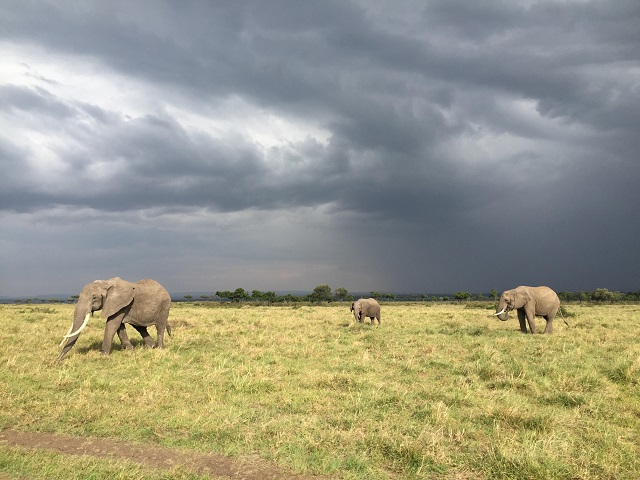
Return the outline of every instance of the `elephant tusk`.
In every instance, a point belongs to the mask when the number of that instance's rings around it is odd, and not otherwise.
[[[63,340],[61,342],[59,346],[62,347],[64,344],[66,340],[68,334],[72,332],[73,326],[73,320],[72,323],[67,333],[63,336]]]
[[[502,309],[503,310],[499,312],[492,315],[496,316],[503,315],[501,314],[505,313],[506,307]]]
[[[64,334],[63,340],[60,345],[61,347],[64,342],[66,338],[69,338],[74,336],[80,333],[86,326],[88,322],[91,315],[91,313],[87,313],[84,319],[84,321],[82,325],[75,332],[71,333],[71,328],[69,331],[65,336]]]

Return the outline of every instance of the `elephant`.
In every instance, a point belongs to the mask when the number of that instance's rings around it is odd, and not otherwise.
[[[168,320],[171,301],[170,295],[164,287],[154,280],[145,279],[134,283],[116,277],[108,280],[97,280],[85,285],[80,294],[75,308],[73,322],[68,332],[64,336],[60,346],[66,344],[55,362],[59,362],[74,345],[94,312],[101,310],[101,317],[107,320],[101,349],[102,355],[109,355],[115,333],[117,332],[122,346],[126,349],[133,348],[126,332],[125,324],[131,324],[141,335],[146,347],[153,348],[156,344],[147,331],[147,327],[155,324],[157,330],[157,348],[163,348],[165,328],[170,336],[171,330]]]
[[[371,325],[375,325],[375,320],[377,319],[379,324],[381,323],[380,306],[376,300],[372,298],[365,299],[360,299],[352,303],[350,310],[353,314],[356,321],[362,323],[367,316],[371,319]]]
[[[551,334],[553,329],[553,320],[560,308],[560,301],[558,295],[550,288],[546,286],[531,287],[529,286],[520,286],[513,289],[504,291],[501,296],[495,314],[501,321],[506,321],[510,310],[516,309],[522,333],[527,333],[526,322],[528,322],[531,335],[536,333],[535,322],[535,316],[541,316],[545,318],[546,322],[545,334]]]

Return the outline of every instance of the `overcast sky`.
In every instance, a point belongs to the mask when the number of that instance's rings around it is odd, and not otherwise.
[[[130,280],[154,277],[171,292],[231,290],[311,290],[320,283],[355,291],[436,293],[464,291],[486,293],[522,285],[548,285],[557,290],[639,290],[640,286],[640,6],[639,0],[585,1],[443,0],[275,1],[1,1],[0,6],[0,296],[76,293],[89,281],[117,276]]]

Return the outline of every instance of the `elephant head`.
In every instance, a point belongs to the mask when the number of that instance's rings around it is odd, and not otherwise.
[[[121,280],[117,277],[107,280],[97,280],[86,285],[80,293],[75,309],[73,322],[68,332],[64,336],[60,346],[66,343],[57,360],[60,361],[64,356],[75,344],[80,334],[87,324],[94,311],[102,311],[102,318],[107,319],[132,303],[134,296],[134,290],[132,284]]]
[[[355,319],[358,323],[363,321],[362,316],[362,305],[360,301],[355,301],[357,302],[352,302],[350,310],[353,314]]]
[[[512,310],[522,308],[531,298],[529,292],[525,289],[519,289],[505,290],[501,296],[495,314],[500,320],[504,321],[508,320],[508,312]]]

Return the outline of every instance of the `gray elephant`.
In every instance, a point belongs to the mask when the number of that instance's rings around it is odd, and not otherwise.
[[[535,316],[541,316],[545,318],[546,322],[546,327],[544,333],[551,334],[553,329],[553,320],[560,307],[560,301],[558,295],[550,288],[546,286],[533,287],[525,286],[520,286],[513,289],[504,291],[501,296],[495,314],[501,321],[506,321],[510,310],[516,309],[522,333],[527,333],[526,322],[528,322],[531,335],[536,333],[535,322]]]
[[[362,323],[367,316],[371,319],[371,324],[372,326],[377,318],[379,324],[381,323],[380,306],[376,300],[372,298],[368,298],[366,299],[360,299],[352,303],[350,310],[353,314],[356,321]]]
[[[97,280],[86,285],[81,291],[75,309],[73,322],[68,332],[64,337],[60,346],[66,343],[57,359],[58,363],[69,350],[73,347],[93,312],[101,310],[101,317],[107,320],[101,350],[107,356],[110,352],[114,336],[116,331],[123,347],[127,349],[133,348],[126,333],[125,324],[129,324],[141,334],[146,347],[153,348],[156,344],[147,331],[147,327],[155,324],[157,331],[157,347],[162,348],[165,329],[171,334],[168,318],[171,301],[170,295],[164,287],[154,280],[145,279],[134,283],[126,281],[118,277],[107,280]]]

